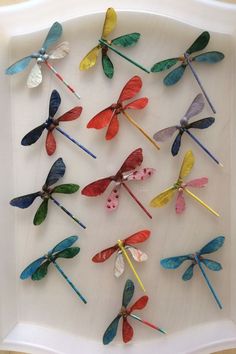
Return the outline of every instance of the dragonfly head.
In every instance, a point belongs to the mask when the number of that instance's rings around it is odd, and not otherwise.
[[[42,191],[40,193],[40,197],[44,200],[48,199],[50,198],[51,190],[50,188],[45,185],[42,187]]]
[[[58,123],[55,119],[54,121],[53,118],[49,117],[48,118],[45,123],[46,127],[46,129],[50,130],[48,131],[53,131],[51,130],[55,129],[55,127],[59,125],[59,121]]]
[[[188,124],[188,120],[184,115],[183,119],[182,117],[180,121],[181,127],[179,128],[183,128],[184,127],[185,128]]]
[[[119,313],[123,318],[127,318],[128,314],[127,310],[123,305]]]
[[[49,55],[47,54],[45,49],[43,48],[41,48],[37,54],[37,57],[36,58],[38,63],[42,63],[49,59]]]

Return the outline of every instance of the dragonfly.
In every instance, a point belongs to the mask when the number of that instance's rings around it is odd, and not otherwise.
[[[77,106],[68,111],[56,119],[54,117],[61,103],[61,98],[59,93],[57,90],[53,90],[51,94],[49,105],[49,115],[45,122],[32,130],[24,136],[21,142],[22,146],[28,146],[34,144],[41,136],[44,130],[47,130],[46,144],[46,150],[48,155],[54,154],[56,147],[56,141],[53,132],[55,129],[67,138],[78,146],[85,152],[91,156],[91,157],[96,158],[96,156],[86,148],[74,139],[62,129],[59,126],[60,122],[65,122],[74,120],[79,118],[82,111],[82,107]]]
[[[19,278],[23,280],[30,278],[34,281],[38,281],[42,279],[46,276],[48,272],[48,268],[50,264],[54,265],[55,267],[79,297],[86,305],[87,301],[86,300],[72,282],[64,272],[57,262],[57,259],[61,258],[65,258],[67,259],[75,257],[80,251],[80,247],[70,247],[78,240],[78,236],[69,236],[63,240],[54,247],[44,255],[33,262],[24,269]]]
[[[190,261],[191,263],[185,271],[182,277],[182,280],[186,281],[190,280],[193,276],[193,272],[195,265],[198,265],[200,271],[206,282],[206,283],[210,290],[216,302],[220,309],[222,309],[222,305],[220,300],[209,280],[207,275],[204,269],[203,265],[209,269],[213,271],[220,271],[222,268],[221,264],[217,262],[207,258],[203,258],[204,255],[214,253],[223,246],[225,240],[225,236],[218,236],[209,242],[198,251],[194,253],[181,256],[166,258],[161,260],[161,266],[166,269],[175,269],[179,267],[182,263],[186,261]]]
[[[219,214],[189,190],[188,187],[203,188],[208,182],[208,177],[203,177],[191,180],[187,182],[184,182],[184,178],[188,176],[192,169],[194,165],[195,159],[193,154],[191,150],[186,152],[183,160],[178,178],[176,182],[169,188],[164,191],[160,194],[155,197],[150,203],[150,207],[161,207],[168,203],[173,197],[177,191],[177,195],[175,207],[176,213],[179,214],[183,213],[185,209],[185,203],[184,192],[193,198],[203,206],[209,211],[216,216],[219,217]]]
[[[132,340],[134,332],[131,325],[128,321],[128,316],[158,331],[164,334],[168,333],[163,329],[154,325],[147,321],[142,319],[133,313],[133,312],[137,310],[141,310],[146,307],[147,303],[149,299],[146,295],[139,298],[132,306],[128,307],[130,302],[133,297],[135,289],[134,283],[128,279],[125,284],[122,301],[122,305],[121,309],[118,314],[108,327],[105,332],[103,336],[103,344],[106,345],[110,343],[116,336],[120,319],[123,318],[122,331],[123,342],[126,343]]]
[[[38,51],[34,52],[27,56],[19,60],[6,69],[5,73],[8,75],[11,75],[19,73],[26,69],[32,60],[36,60],[36,62],[31,70],[27,80],[27,87],[32,88],[36,87],[41,83],[43,78],[42,76],[41,65],[45,64],[51,71],[76,97],[80,99],[79,95],[58,72],[49,62],[49,60],[55,60],[64,58],[69,52],[69,42],[63,42],[54,49],[48,52],[48,51],[60,38],[63,31],[61,23],[55,22],[51,27],[41,47]]]
[[[192,62],[213,64],[219,62],[224,59],[224,53],[217,51],[211,51],[192,56],[193,53],[203,50],[208,44],[210,39],[210,35],[208,31],[203,31],[198,37],[189,48],[185,51],[183,55],[174,58],[170,58],[159,62],[153,65],[150,72],[159,72],[167,70],[171,68],[178,63],[181,63],[178,67],[171,71],[169,73],[164,79],[163,81],[166,86],[170,86],[176,84],[182,77],[188,65],[197,82],[209,105],[214,113],[217,113],[207,94],[194,67]]]
[[[135,121],[126,111],[129,109],[139,110],[144,108],[148,103],[148,98],[146,97],[139,98],[131,102],[124,104],[125,101],[129,100],[138,94],[142,87],[142,79],[138,76],[134,76],[126,83],[121,92],[117,102],[112,104],[100,112],[91,119],[87,125],[87,128],[91,128],[100,129],[104,128],[108,126],[106,134],[106,140],[110,140],[114,138],[117,134],[119,130],[119,124],[118,115],[122,113],[125,118],[147,138],[159,151],[160,148],[157,144]]]
[[[115,263],[114,272],[115,277],[120,277],[124,272],[125,268],[125,264],[124,259],[126,259],[138,282],[143,291],[145,292],[145,288],[132,263],[127,252],[128,251],[131,255],[135,261],[140,262],[147,261],[148,257],[145,253],[135,247],[136,243],[141,243],[147,240],[150,236],[150,230],[141,230],[126,238],[122,240],[118,240],[116,244],[113,246],[103,250],[96,254],[91,260],[96,263],[100,263],[105,261],[109,258],[115,253],[117,252]]]
[[[211,157],[217,164],[223,167],[222,163],[220,163],[218,159],[217,160],[214,156],[190,131],[191,128],[198,129],[205,129],[211,126],[215,122],[215,118],[211,117],[208,117],[189,123],[189,119],[200,113],[204,107],[204,99],[202,94],[198,94],[194,99],[184,116],[181,119],[179,125],[171,126],[163,129],[154,134],[153,138],[158,142],[162,142],[173,136],[173,134],[177,131],[178,133],[172,145],[171,151],[173,156],[175,156],[178,154],[181,144],[183,134],[186,133]]]
[[[15,198],[10,201],[10,205],[23,209],[27,208],[33,203],[35,199],[39,197],[43,200],[36,212],[33,221],[33,225],[40,225],[45,219],[48,213],[48,204],[50,200],[55,204],[85,230],[86,226],[74,216],[56,199],[53,196],[54,193],[72,194],[79,190],[79,185],[75,184],[64,184],[58,185],[53,188],[50,187],[53,185],[64,176],[66,167],[62,158],[58,158],[54,163],[51,168],[44,184],[41,191],[36,192],[18,197]]]
[[[119,203],[120,190],[122,186],[129,194],[133,199],[146,214],[149,218],[153,218],[150,214],[132,192],[128,186],[126,182],[132,181],[145,180],[152,176],[156,170],[152,168],[145,168],[138,170],[136,169],[142,164],[143,158],[142,148],[138,148],[131,153],[125,160],[121,167],[116,174],[111,176],[100,179],[93,182],[84,187],[81,193],[86,196],[93,197],[101,195],[107,189],[111,182],[115,182],[115,185],[109,195],[107,199],[106,208],[109,211],[114,211],[119,207]]]
[[[102,55],[102,65],[104,74],[110,79],[114,76],[114,68],[113,64],[107,54],[109,49],[136,66],[148,73],[150,73],[150,71],[139,64],[125,55],[113,46],[121,47],[125,48],[135,46],[138,41],[140,37],[140,33],[135,32],[120,36],[112,40],[108,40],[109,34],[115,29],[117,22],[117,16],[115,10],[112,8],[108,8],[106,12],[105,20],[103,26],[102,34],[98,44],[90,51],[85,56],[80,63],[80,70],[87,70],[92,67],[97,63],[98,56],[101,51]]]

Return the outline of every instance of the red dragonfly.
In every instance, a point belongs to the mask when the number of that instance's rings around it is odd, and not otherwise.
[[[137,198],[134,195],[125,182],[136,180],[144,180],[152,176],[156,169],[150,168],[145,168],[138,170],[135,169],[142,164],[143,158],[142,149],[138,148],[131,153],[126,159],[116,174],[105,178],[103,178],[91,183],[85,187],[83,189],[81,193],[86,196],[92,197],[100,195],[105,191],[111,182],[115,182],[115,186],[112,190],[107,199],[106,207],[108,211],[112,211],[116,210],[119,204],[119,195],[121,186],[123,186],[131,196],[142,209],[147,214],[149,218],[153,218],[150,214]]]
[[[87,125],[87,128],[101,129],[108,126],[106,134],[106,140],[110,140],[114,138],[117,134],[119,130],[119,124],[118,115],[122,113],[128,121],[138,129],[157,149],[161,149],[157,144],[129,115],[126,110],[130,109],[139,110],[144,108],[148,103],[148,98],[146,97],[139,98],[131,102],[124,104],[124,102],[131,99],[138,94],[141,89],[142,85],[142,79],[138,76],[134,76],[128,81],[122,90],[117,102],[112,104],[100,112],[91,119]]]

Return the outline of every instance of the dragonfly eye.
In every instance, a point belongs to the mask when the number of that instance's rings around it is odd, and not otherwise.
[[[50,117],[46,120],[46,129],[49,129],[47,130],[52,131],[55,127],[59,125],[59,122],[55,121]]]
[[[47,51],[43,48],[42,47],[39,51],[40,55],[44,55],[46,52]]]
[[[122,307],[119,314],[124,318],[126,318],[128,316],[126,308],[122,306]]]
[[[180,123],[182,127],[186,127],[188,123],[188,119],[185,117],[183,117],[180,121]]]

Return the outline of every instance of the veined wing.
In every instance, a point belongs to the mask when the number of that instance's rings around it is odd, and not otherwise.
[[[130,302],[132,298],[134,293],[134,289],[135,289],[133,281],[128,279],[125,284],[124,291],[123,290],[122,306],[126,308]]]
[[[173,196],[176,191],[176,188],[174,187],[172,187],[168,189],[161,193],[151,200],[150,205],[152,207],[161,207],[166,204],[171,200]]]
[[[99,52],[102,46],[98,45],[95,47],[88,53],[86,55],[82,60],[80,63],[80,67],[79,65],[80,70],[86,70],[92,67],[96,64]]]
[[[46,186],[50,186],[54,184],[61,178],[64,176],[66,167],[64,163],[62,158],[58,158],[54,163],[51,168],[48,174],[45,184]]]
[[[152,233],[148,230],[141,230],[121,241],[125,244],[123,245],[132,245],[146,241],[150,236],[150,233]]]
[[[133,170],[140,166],[142,164],[143,158],[142,150],[143,149],[139,148],[135,150],[134,150],[125,160],[118,172],[117,174],[128,172]]]
[[[191,171],[193,167],[195,161],[194,156],[191,150],[187,151],[184,157],[184,159],[182,163],[181,169],[180,170],[179,179],[184,179]]]
[[[160,72],[166,70],[167,70],[173,66],[179,61],[181,61],[181,58],[179,57],[175,57],[177,58],[172,58],[168,59],[158,62],[152,66],[151,71],[152,72]]]
[[[40,225],[45,219],[47,215],[48,209],[48,199],[45,199],[40,205],[36,212],[35,216],[34,217],[33,224],[36,225]]]
[[[106,345],[110,343],[115,337],[117,333],[118,326],[121,316],[119,313],[114,320],[111,323],[106,330],[103,336],[103,344]]]
[[[36,198],[40,196],[40,192],[35,192],[37,193],[33,193],[26,195],[18,197],[15,198],[10,201],[10,205],[24,209],[29,207],[34,201]]]
[[[118,245],[114,245],[116,246],[113,246],[109,248],[103,250],[95,255],[92,259],[92,261],[96,263],[100,263],[105,261],[115,252],[119,249]]]
[[[205,254],[209,254],[214,252],[216,251],[223,246],[225,239],[225,237],[223,236],[219,236],[215,238],[208,243],[202,248],[200,250],[198,253],[201,255]]]
[[[64,121],[71,121],[76,119],[80,117],[83,108],[81,106],[77,106],[68,111],[58,118],[55,120],[59,122]]]
[[[123,274],[125,267],[124,259],[123,256],[122,251],[119,251],[116,256],[114,269],[114,273],[115,277],[119,277]]]
[[[32,145],[33,144],[39,139],[43,132],[46,127],[44,122],[43,124],[35,128],[28,133],[24,136],[21,142],[21,145],[26,146]]]
[[[203,50],[207,45],[210,39],[210,35],[209,32],[205,31],[201,33],[191,46],[187,49],[186,53],[191,54],[198,51]]]
[[[163,81],[166,86],[170,86],[176,84],[182,77],[184,73],[186,68],[186,64],[182,64],[176,68],[169,73],[164,79]]]
[[[132,339],[133,335],[134,332],[132,327],[128,321],[127,317],[125,317],[123,318],[122,331],[122,338],[124,343],[127,343]]]
[[[67,248],[71,247],[78,239],[78,236],[74,235],[72,236],[70,236],[66,238],[60,242],[54,247],[53,247],[51,251],[49,251],[50,254],[63,251],[64,250]]]
[[[209,52],[203,53],[192,58],[193,61],[200,62],[201,64],[201,62],[213,64],[218,62],[224,59],[224,54],[220,52],[216,51],[213,51]]]
[[[203,258],[201,258],[200,261],[209,269],[213,271],[219,271],[223,268],[222,267],[220,263],[209,259]]]
[[[197,264],[192,263],[186,270],[183,275],[182,278],[182,280],[187,281],[191,279],[193,275],[194,266]]]
[[[27,82],[27,86],[28,88],[32,88],[37,87],[40,83],[41,85],[42,80],[42,76],[41,65],[36,62],[31,71],[28,77]]]
[[[186,186],[200,188],[204,187],[208,182],[208,178],[206,177],[201,177],[203,178],[198,178],[190,181],[186,183]]]
[[[128,81],[122,90],[118,100],[118,103],[122,103],[122,102],[132,98],[141,90],[142,85],[142,81],[140,77],[138,76],[134,76]]]
[[[109,178],[104,178],[91,183],[85,187],[83,189],[81,192],[82,195],[90,196],[97,196],[102,194],[107,188],[111,182],[112,181],[111,177],[107,177]]]
[[[51,26],[51,27],[48,33],[44,42],[43,43],[42,48],[44,48],[47,52],[47,49],[57,42],[60,37],[61,37],[62,33],[62,27],[60,23],[56,22]]]
[[[79,185],[75,184],[60,184],[62,185],[58,185],[52,189],[52,193],[59,193],[68,194],[72,194],[78,191],[80,187]]]
[[[113,114],[113,110],[109,107],[107,107],[107,108],[100,112],[96,115],[88,122],[87,127],[88,128],[102,129],[103,128],[109,124],[112,118]]]
[[[200,129],[205,129],[212,125],[215,121],[215,118],[211,117],[206,117],[208,118],[204,118],[196,121],[189,124],[188,123],[187,129],[193,128]]]
[[[178,154],[181,144],[182,139],[183,131],[180,130],[175,139],[172,145],[171,150],[172,155],[175,156]]]
[[[141,33],[134,32],[136,33],[131,33],[124,35],[120,36],[116,38],[111,41],[113,45],[119,46],[122,47],[131,47],[135,45],[138,41],[141,35],[139,34]]]
[[[53,90],[50,97],[49,108],[49,117],[53,118],[57,111],[61,103],[61,98],[59,92],[57,90]]]
[[[116,185],[112,190],[107,199],[106,208],[108,211],[112,211],[116,210],[119,205],[119,199],[120,189],[121,185],[119,184],[120,185]]]
[[[131,246],[127,246],[126,248],[131,254],[133,258],[136,262],[142,262],[147,260],[148,258],[147,254],[140,250],[136,248]]]
[[[170,126],[172,127],[165,128],[159,131],[153,135],[153,137],[156,141],[161,142],[163,142],[172,136],[178,129],[176,126]]]
[[[45,256],[43,256],[33,262],[24,269],[20,276],[21,279],[23,280],[28,278],[32,276],[32,275],[40,266],[45,260],[46,259]]]
[[[124,106],[124,110],[128,109],[132,109],[137,110],[145,108],[148,103],[148,98],[146,97],[142,97],[144,98],[140,98],[131,102]]]
[[[200,92],[194,99],[184,116],[184,118],[188,120],[192,117],[198,114],[203,110],[204,106],[204,98],[202,94]],[[181,123],[182,119],[180,122]]]
[[[56,150],[56,141],[52,130],[49,130],[46,137],[46,141],[45,144],[47,153],[50,157]]]
[[[114,68],[113,64],[108,56],[104,51],[102,54],[102,64],[103,70],[106,76],[111,79],[113,77],[114,73]]]
[[[58,45],[54,50],[49,53],[49,59],[60,59],[64,58],[67,54],[69,54],[70,49],[69,47],[69,43],[65,41]]]
[[[161,260],[160,263],[163,268],[168,269],[175,269],[179,267],[184,261],[191,259],[190,256],[191,255],[182,255],[184,256],[179,256],[167,258]]]
[[[106,14],[103,26],[102,34],[102,38],[104,39],[108,38],[107,37],[113,30],[116,26],[117,22],[117,16],[115,10],[112,8],[108,8],[106,12]]]
[[[119,130],[119,122],[117,114],[113,114],[113,115],[108,126],[105,138],[107,139],[105,140],[110,140],[114,138],[117,134]]]
[[[183,191],[178,191],[177,193],[176,206],[175,204],[176,213],[178,214],[182,214],[180,213],[184,212],[185,208],[185,200],[184,196]]]
[[[5,74],[10,75],[12,75],[18,73],[22,71],[28,66],[32,59],[32,57],[30,56],[28,56],[21,59],[6,69]]]
[[[51,261],[48,260],[46,261],[32,274],[31,279],[35,281],[39,281],[40,280],[46,276],[48,271],[48,266],[50,265]]]
[[[131,312],[133,312],[135,310],[140,310],[144,308],[147,304],[149,298],[147,297],[149,296],[143,296],[140,298],[131,306],[130,311]]]

